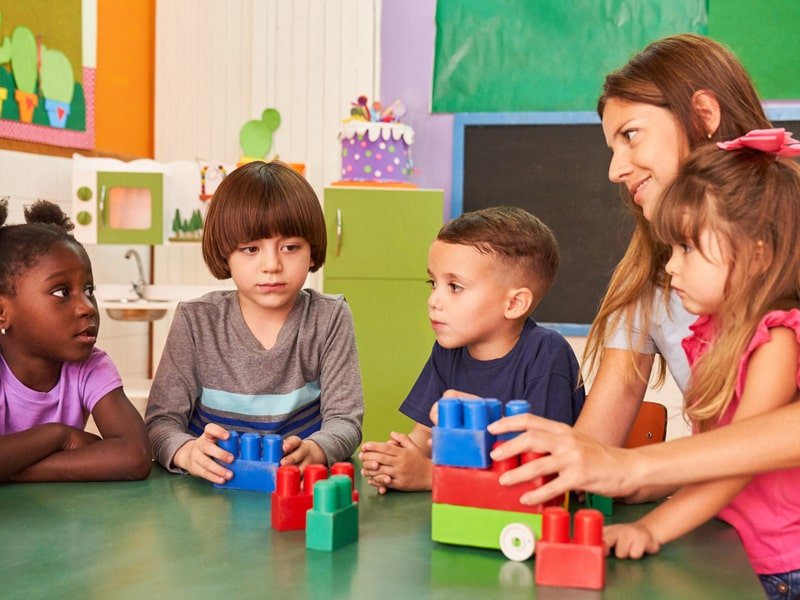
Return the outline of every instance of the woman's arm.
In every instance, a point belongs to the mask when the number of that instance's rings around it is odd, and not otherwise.
[[[544,475],[557,474],[556,478],[541,488],[523,495],[522,500],[524,504],[538,504],[572,489],[583,490],[610,496],[627,496],[647,485],[683,485],[721,478],[731,477],[800,466],[800,446],[797,442],[797,431],[800,427],[800,401],[753,416],[740,415],[735,423],[709,432],[630,450],[610,446],[601,443],[565,425],[530,415],[520,415],[502,419],[489,426],[494,434],[517,431],[522,433],[493,452],[493,458],[502,459],[528,450],[549,455],[503,474],[500,483],[510,485]]]
[[[11,477],[15,481],[100,481],[145,479],[149,474],[151,466],[151,448],[141,417],[125,395],[121,387],[107,394],[96,403],[92,414],[103,439],[74,449],[65,449],[54,452]]]
[[[638,413],[647,388],[647,380],[643,380],[633,372],[632,356],[640,373],[649,376],[653,362],[654,355],[635,353],[629,350],[606,348],[603,353],[598,371],[592,383],[583,408],[575,426],[577,431],[601,442],[615,446],[622,446]]]
[[[635,523],[606,527],[605,540],[609,547],[615,546],[617,558],[640,558],[644,552],[654,552],[662,544],[678,538],[708,520],[729,503],[749,483],[750,477],[743,476],[704,482],[685,487],[657,508]],[[797,371],[800,349],[793,330],[782,327],[770,329],[770,339],[753,351],[747,366],[747,377],[744,388],[733,418],[734,422],[779,408],[797,399]]]

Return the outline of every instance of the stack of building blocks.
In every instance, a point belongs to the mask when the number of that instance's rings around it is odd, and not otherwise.
[[[535,581],[538,585],[595,589],[603,589],[605,581],[605,549],[603,543],[603,516],[599,511],[592,509],[581,509],[575,513],[573,538],[569,539],[570,516],[565,509],[558,507],[549,507],[542,513],[542,536],[536,547]]]
[[[528,506],[520,503],[519,498],[524,492],[540,487],[546,480],[542,478],[508,487],[500,485],[498,481],[500,474],[541,456],[532,452],[503,461],[492,461],[489,456],[490,448],[501,442],[488,433],[486,426],[501,416],[502,408],[499,401],[492,399],[442,399],[439,403],[439,425],[433,429],[432,540],[443,543],[500,549],[512,560],[525,560],[532,555],[536,536],[540,532],[542,505]],[[528,402],[517,400],[507,403],[505,412],[506,416],[530,411]],[[547,504],[564,505],[563,497]]]
[[[306,528],[306,513],[313,507],[313,492],[314,486],[317,482],[328,478],[328,469],[323,465],[312,465],[306,466],[302,474],[302,490],[301,486],[301,471],[296,465],[280,466],[277,471],[276,491],[271,495],[271,522],[272,528],[278,531],[301,530]],[[342,462],[334,464],[331,468],[331,475],[345,475],[349,477],[354,488],[354,467],[352,463]],[[358,491],[353,488],[352,497],[353,502],[358,502]]]
[[[328,479],[316,482],[313,489],[313,507],[306,513],[306,548],[314,550],[333,551],[343,546],[358,541],[358,504],[353,499],[353,487],[351,478],[346,475],[333,475]]]
[[[276,473],[282,454],[282,436],[275,434],[239,433],[231,430],[228,440],[219,440],[218,446],[232,453],[235,460],[230,464],[224,464],[233,474],[232,479],[223,484],[214,484],[216,488],[233,489],[266,492],[272,492],[275,488]]]

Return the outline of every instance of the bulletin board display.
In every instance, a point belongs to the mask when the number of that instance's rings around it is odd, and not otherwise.
[[[730,47],[741,61],[752,78],[761,98],[772,100],[800,100],[800,34],[800,4],[795,0],[738,0],[734,3],[727,0],[709,0],[708,35]]]
[[[96,50],[96,3],[79,0],[0,0],[0,129],[0,137],[70,148],[94,149],[94,121]]]
[[[626,249],[634,227],[633,218],[621,200],[621,189],[608,181],[610,153],[605,143],[598,117],[593,113],[530,113],[509,115],[457,115],[454,126],[453,215],[493,206],[510,205],[522,207],[539,217],[554,231],[559,244],[561,263],[556,281],[534,313],[536,321],[559,324],[559,330],[568,335],[586,335],[596,313],[613,270]],[[768,111],[767,115],[776,126],[800,133],[800,115],[796,111]],[[782,120],[793,114],[792,120]]]
[[[432,101],[432,112],[479,112],[580,111],[593,110],[605,75],[618,67],[653,40],[679,32],[707,33],[707,0],[604,0],[535,0],[437,0],[436,33]]]

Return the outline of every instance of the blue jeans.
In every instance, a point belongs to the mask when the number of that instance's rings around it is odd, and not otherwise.
[[[800,599],[800,570],[796,570],[787,573],[759,575],[759,578],[770,600],[791,600]]]

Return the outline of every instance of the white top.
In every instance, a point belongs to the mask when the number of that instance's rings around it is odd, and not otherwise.
[[[654,294],[650,323],[643,326],[641,322],[641,311],[637,309],[632,331],[633,350],[646,354],[660,354],[665,360],[672,376],[681,392],[685,391],[690,373],[690,368],[681,341],[691,334],[689,327],[698,317],[685,310],[677,293],[670,290],[670,314],[668,314],[662,293],[658,291]],[[609,335],[605,346],[609,348],[632,350],[627,331],[627,324],[621,320]]]

